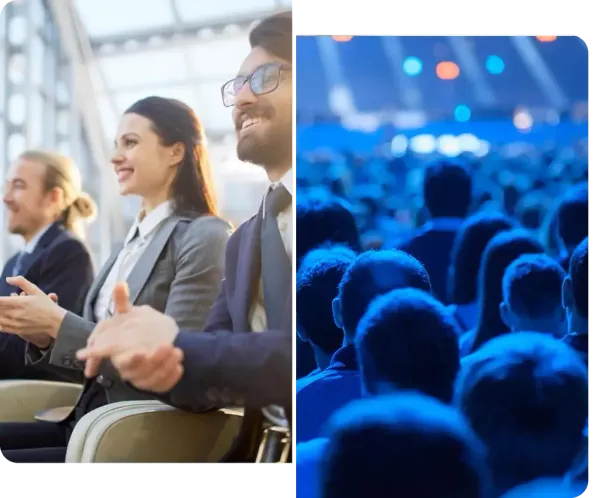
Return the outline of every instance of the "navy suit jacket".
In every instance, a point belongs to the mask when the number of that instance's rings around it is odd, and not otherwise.
[[[426,225],[411,238],[397,248],[410,254],[422,263],[429,275],[434,296],[443,303],[448,304],[448,273],[450,265],[451,253],[457,233],[462,223],[461,219],[448,218],[441,220],[434,220]]]
[[[94,269],[90,254],[83,242],[58,222],[49,227],[38,242],[33,252],[25,258],[20,274],[36,285],[46,293],[57,293],[60,306],[77,314],[81,312],[84,300],[94,278]],[[0,379],[32,378],[47,379],[57,377],[40,369],[25,365],[25,341],[17,336],[0,332]],[[20,294],[21,290],[8,284],[5,278],[12,276],[17,258],[16,254],[5,264],[0,281],[0,296],[9,296],[13,291]]]
[[[286,322],[290,326],[284,330],[270,330],[260,333],[250,333],[249,314],[259,285],[261,268],[260,255],[261,218],[257,215],[240,226],[230,238],[226,249],[225,276],[203,333],[180,331],[174,345],[184,350],[184,377],[164,398],[169,404],[188,410],[200,410],[208,406],[244,406],[257,409],[270,404],[284,406],[289,415],[292,404],[292,354],[293,350],[292,315],[292,288],[282,290],[286,298]]]

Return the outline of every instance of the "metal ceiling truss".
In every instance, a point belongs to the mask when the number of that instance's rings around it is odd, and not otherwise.
[[[90,39],[91,48],[97,56],[108,56],[113,53],[122,53],[136,54],[141,52],[154,51],[158,49],[173,48],[216,39],[223,37],[230,38],[232,33],[249,30],[254,23],[263,18],[285,9],[258,11],[237,15],[229,15],[221,19],[190,23],[183,22],[175,4],[173,0],[170,2],[177,22],[170,26],[136,31],[101,37],[97,37]]]

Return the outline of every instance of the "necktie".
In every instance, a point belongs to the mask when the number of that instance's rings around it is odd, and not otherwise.
[[[13,277],[21,275],[23,269],[28,259],[31,255],[24,251],[22,251],[18,254],[12,274]]]
[[[292,274],[291,263],[286,251],[279,229],[277,221],[277,215],[293,201],[291,195],[282,184],[268,192],[265,202],[264,218],[262,222],[261,233],[261,268],[264,302],[268,328],[274,330],[286,330],[290,324],[284,324],[284,309],[292,284]]]

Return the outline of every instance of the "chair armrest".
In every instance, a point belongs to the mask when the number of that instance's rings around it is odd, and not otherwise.
[[[25,380],[6,380],[0,382],[0,422],[33,422],[35,414],[41,411],[68,405],[74,405],[83,387],[77,384],[49,381]]]
[[[243,418],[243,410],[220,410],[201,414],[184,412],[155,400],[148,401],[130,401],[114,403],[101,407],[85,415],[76,425],[69,441],[66,459],[66,463],[112,462],[218,462],[230,449],[239,431]]]

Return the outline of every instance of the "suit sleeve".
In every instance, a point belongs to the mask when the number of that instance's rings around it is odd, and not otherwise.
[[[228,305],[226,287],[226,279],[222,279],[220,289],[216,299],[212,306],[204,329],[206,332],[225,331],[229,331],[233,330],[233,325]],[[234,262],[238,260],[237,252],[239,247],[239,239],[245,226],[243,225],[236,230],[228,241],[226,249],[225,261]]]
[[[205,328],[205,332],[223,331],[232,330],[233,326],[227,302],[226,285],[225,279],[223,279],[220,285],[220,289],[217,297],[210,311]]]
[[[292,399],[292,334],[288,332],[270,331],[254,333],[207,332],[200,334],[181,330],[176,338],[175,345],[184,351],[184,374],[180,382],[169,392],[158,397],[169,404],[187,410],[204,410],[208,406],[244,406],[258,408],[272,404],[291,407]]]

